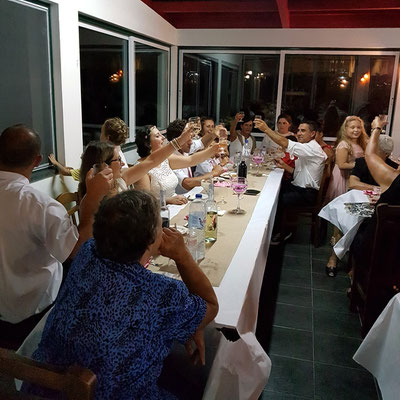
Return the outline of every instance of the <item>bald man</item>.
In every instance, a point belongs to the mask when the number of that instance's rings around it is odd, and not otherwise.
[[[93,217],[101,200],[110,188],[112,179],[111,168],[94,176],[92,171],[88,173],[87,182],[91,188],[86,197],[82,200],[80,208],[80,225],[78,230],[72,223],[64,207],[52,198],[31,186],[29,182],[34,168],[38,166],[42,159],[40,152],[41,141],[39,135],[25,125],[15,125],[4,130],[0,136],[0,347],[17,347],[55,300],[61,284],[63,273],[62,263],[69,257],[73,257],[82,243],[91,237]]]

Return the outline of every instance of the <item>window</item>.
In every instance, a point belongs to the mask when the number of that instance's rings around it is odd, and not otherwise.
[[[391,55],[323,55],[311,54],[307,55],[289,54],[285,58],[285,70],[282,100],[282,109],[296,118],[298,123],[304,118],[325,121],[324,133],[328,136],[335,136],[337,131],[345,117],[352,114],[360,116],[364,121],[367,131],[369,131],[371,122],[377,114],[388,114],[390,103],[395,57]]]
[[[50,64],[49,9],[45,7],[26,2],[10,1],[2,1],[1,5],[0,22],[0,53],[2,57],[0,64],[0,76],[2,77],[0,85],[0,131],[7,127],[19,123],[23,123],[37,131],[41,138],[43,159],[42,163],[38,168],[45,168],[48,164],[47,155],[54,152],[55,146],[52,101],[52,78]]]
[[[166,129],[168,122],[168,83],[169,79],[168,58],[168,52],[165,50],[134,40],[135,56],[135,71],[136,115],[136,128],[148,124],[155,125],[161,130]]]
[[[106,119],[114,117],[122,118],[129,126],[128,77],[128,39],[107,34],[80,26],[80,53],[81,85],[83,132],[83,140],[84,146],[91,141],[99,139],[101,126]]]

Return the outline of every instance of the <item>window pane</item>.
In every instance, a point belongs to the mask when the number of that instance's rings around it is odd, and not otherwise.
[[[275,124],[276,105],[279,68],[279,55],[243,55],[243,76],[244,80],[243,87],[243,106],[245,110],[247,109],[251,110],[256,114],[262,115],[263,117],[272,128]]]
[[[42,142],[42,152],[43,156],[42,167],[48,165],[47,154],[54,152],[54,135],[52,115],[51,75],[50,66],[49,37],[48,11],[45,7],[29,6],[25,4],[3,0],[1,4],[0,23],[0,52],[1,56],[0,69],[1,82],[0,87],[0,131],[11,125],[22,123],[35,129],[40,135]]]
[[[135,42],[135,62],[136,108],[136,126],[139,127],[148,124],[155,125],[160,129],[166,129],[167,125],[168,115],[168,52],[160,49],[137,42]]]
[[[217,81],[217,64],[214,62],[201,56],[193,55],[184,55],[183,62],[183,111],[183,118],[188,118],[194,116],[215,116],[216,90],[215,84]]]
[[[127,40],[80,27],[80,54],[81,76],[82,113],[83,125],[83,141],[85,146],[91,140],[95,140],[99,138],[101,125],[107,118],[118,117],[122,119],[129,125],[128,108],[128,64],[127,60],[128,44]]]
[[[238,69],[232,68],[222,64],[221,87],[220,115],[220,120],[225,120],[229,117],[233,115],[237,112],[237,96],[238,74]]]
[[[359,56],[329,55],[287,55],[285,61],[284,87],[282,101],[282,111],[288,112],[300,122],[303,118],[323,121],[326,119],[325,135],[330,136],[335,136],[337,129],[347,115],[358,115],[363,118],[367,131],[374,117],[379,114],[387,114],[388,111],[395,56],[375,56],[363,55]],[[330,117],[332,108],[336,116],[332,122]],[[329,105],[334,106],[329,108],[329,112],[327,113]]]

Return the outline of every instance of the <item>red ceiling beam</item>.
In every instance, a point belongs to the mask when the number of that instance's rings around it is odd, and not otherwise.
[[[288,0],[276,0],[276,2],[279,13],[282,28],[290,28],[290,19],[288,5]]]
[[[333,1],[299,0],[289,0],[288,6],[291,12],[300,11],[321,11],[319,12],[329,11],[372,10],[400,10],[400,0],[337,0]],[[278,4],[279,0],[277,0]]]
[[[367,11],[358,11],[345,13],[341,12],[334,13],[334,12],[325,13],[309,12],[306,13],[298,12],[291,14],[291,28],[389,28],[400,27],[400,10],[395,11],[383,11],[379,12]]]
[[[281,28],[280,18],[277,12],[272,13],[245,13],[239,14],[235,12],[227,12],[223,15],[214,13],[202,13],[199,18],[199,13],[191,14],[187,13],[183,14],[179,13],[166,15],[166,19],[174,26],[179,29],[227,29],[276,28]]]
[[[267,12],[276,11],[274,4],[269,1],[241,1],[218,0],[216,1],[157,1],[152,3],[152,7],[157,10],[160,14],[177,13],[225,13],[227,12],[232,13],[255,12]]]

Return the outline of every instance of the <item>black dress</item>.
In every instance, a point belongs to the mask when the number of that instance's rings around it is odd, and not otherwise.
[[[367,265],[371,255],[372,245],[377,220],[376,219],[376,213],[374,213],[372,217],[365,219],[359,228],[350,248],[352,253],[355,257],[358,265]],[[390,205],[400,205],[400,175],[398,175],[387,190],[381,195],[376,205],[383,203],[386,203]]]

